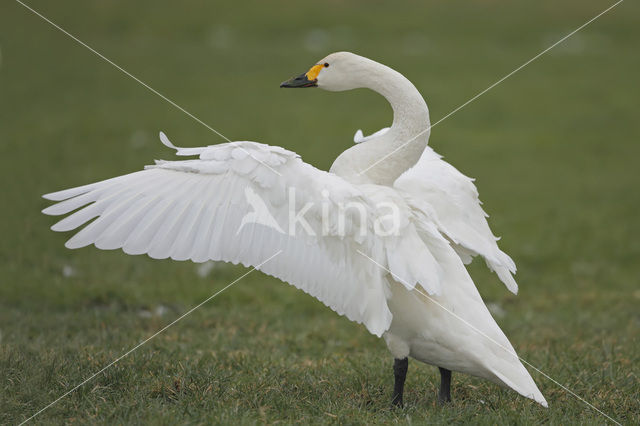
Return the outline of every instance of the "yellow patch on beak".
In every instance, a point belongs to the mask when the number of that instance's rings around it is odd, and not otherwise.
[[[316,80],[320,72],[324,67],[324,65],[323,64],[319,64],[314,66],[305,74],[308,80],[312,81]]]

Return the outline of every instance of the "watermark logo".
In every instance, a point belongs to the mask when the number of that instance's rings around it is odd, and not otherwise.
[[[247,204],[251,210],[242,218],[237,235],[248,225],[260,225],[265,226],[281,234],[295,236],[301,233],[310,237],[325,236],[335,236],[339,237],[350,236],[362,238],[372,234],[382,237],[395,236],[399,235],[402,223],[406,222],[406,205],[404,211],[398,204],[387,199],[376,202],[363,199],[359,200],[353,199],[346,202],[337,202],[331,198],[328,190],[322,190],[320,199],[309,200],[308,195],[298,194],[298,190],[294,187],[288,188],[286,203],[279,203],[276,208],[249,185],[244,192]]]
[[[276,231],[283,234],[285,233],[269,210],[264,200],[248,185],[245,189],[245,199],[253,211],[248,213],[243,217],[239,228],[236,234],[239,234],[246,224],[258,224],[263,225]]]

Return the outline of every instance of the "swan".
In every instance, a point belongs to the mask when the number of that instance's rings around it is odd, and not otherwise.
[[[161,142],[181,156],[196,157],[179,161],[157,161],[143,170],[79,187],[46,194],[44,198],[57,202],[42,211],[49,215],[68,215],[51,227],[55,231],[69,231],[89,223],[64,244],[71,249],[92,245],[104,250],[121,249],[128,254],[197,262],[215,260],[250,266],[282,280],[315,297],[337,313],[363,325],[371,333],[384,339],[393,359],[394,387],[391,404],[401,407],[409,357],[438,367],[442,377],[438,399],[442,403],[450,401],[451,371],[474,375],[507,387],[547,407],[547,403],[509,341],[490,314],[464,265],[479,255],[512,293],[517,293],[514,261],[498,247],[481,207],[473,180],[462,174],[427,145],[430,133],[429,109],[420,93],[404,75],[378,62],[346,51],[328,54],[305,73],[280,84],[287,89],[316,87],[335,92],[367,87],[385,97],[394,112],[391,126],[366,137],[358,130],[353,141],[357,143],[339,155],[328,172],[315,168],[287,149],[245,140],[196,148],[179,148],[160,132]]]

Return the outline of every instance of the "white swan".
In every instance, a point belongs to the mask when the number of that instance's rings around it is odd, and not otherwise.
[[[177,148],[161,133],[162,143],[177,150],[177,155],[200,156],[186,161],[159,161],[145,170],[43,196],[58,202],[42,211],[49,215],[62,215],[78,210],[51,227],[56,231],[69,231],[97,218],[65,243],[71,249],[93,244],[100,249],[123,249],[126,253],[201,262],[212,259],[254,266],[305,291],[348,319],[363,324],[371,333],[384,338],[394,358],[395,384],[393,402],[401,406],[408,356],[441,368],[441,401],[449,400],[450,369],[489,379],[547,406],[545,399],[484,304],[464,265],[479,254],[512,292],[517,292],[514,262],[499,249],[487,223],[474,184],[427,146],[429,134],[429,112],[421,94],[404,76],[386,66],[346,51],[328,55],[303,75],[283,83],[282,87],[318,87],[333,91],[368,88],[382,94],[394,108],[392,127],[365,138],[358,131],[355,145],[341,154],[328,172],[317,170],[286,149],[250,142],[236,142],[199,148]]]

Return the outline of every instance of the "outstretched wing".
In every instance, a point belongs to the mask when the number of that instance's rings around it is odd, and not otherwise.
[[[496,273],[510,291],[517,293],[518,287],[512,275],[516,272],[515,262],[497,246],[496,237],[492,234],[486,219],[488,215],[483,211],[473,179],[467,177],[445,161],[428,146],[416,165],[400,176],[393,186],[407,193],[414,208],[422,212],[437,224],[438,228],[450,239],[459,255],[465,263],[469,263],[473,256],[480,255],[484,258],[489,268]]]
[[[236,142],[201,148],[176,148],[161,134],[162,143],[178,150],[177,155],[199,155],[199,159],[180,161],[159,161],[142,171],[75,188],[49,194],[43,197],[59,202],[42,211],[53,216],[72,213],[51,228],[56,231],[70,231],[87,224],[65,244],[71,249],[93,244],[100,249],[121,249],[130,254],[147,254],[152,257],[194,261],[219,260],[251,266],[285,281],[315,297],[338,313],[365,325],[370,332],[379,336],[389,327],[392,317],[386,302],[389,293],[387,276],[376,262],[402,274],[410,271],[413,285],[420,280],[424,288],[433,292],[438,288],[437,275],[422,264],[412,265],[403,251],[417,248],[402,246],[392,252],[386,249],[384,239],[376,237],[372,229],[376,209],[363,190],[330,173],[321,171],[301,161],[296,154],[283,149],[252,142]],[[411,224],[405,222],[402,232],[416,233]],[[362,208],[344,210],[351,204]],[[429,251],[423,244],[418,250]]]

